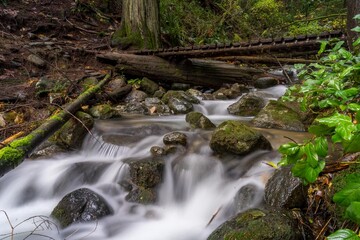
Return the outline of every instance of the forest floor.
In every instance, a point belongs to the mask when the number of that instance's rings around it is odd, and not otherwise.
[[[96,61],[95,55],[98,50],[110,50],[110,35],[118,25],[120,21],[120,15],[105,15],[85,3],[76,4],[74,0],[12,0],[10,1],[0,1],[0,142],[4,139],[21,130],[26,131],[33,127],[34,124],[49,116],[49,111],[44,110],[50,103],[48,95],[40,96],[35,94],[35,87],[44,79],[55,83],[55,87],[61,88],[65,85],[75,86],[79,80],[91,76],[98,76],[107,71],[107,67]]]

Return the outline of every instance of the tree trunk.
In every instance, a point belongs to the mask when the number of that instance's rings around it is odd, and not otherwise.
[[[128,48],[131,46],[139,48],[155,49],[160,47],[160,35],[159,12],[159,0],[123,0],[122,9],[122,20],[120,28],[114,34],[112,38],[112,45],[118,45],[124,49]]]
[[[255,75],[263,75],[264,71],[259,69],[247,67],[243,67],[218,61],[197,59],[187,59],[175,64],[156,56],[146,56],[130,54],[110,53],[97,55],[98,60],[105,63],[116,65],[119,70],[129,77],[147,77],[155,81],[173,83],[175,82],[212,87],[218,87],[228,83],[250,83]]]
[[[75,112],[88,100],[95,95],[95,93],[101,89],[110,79],[110,75],[106,75],[104,79],[95,86],[89,89],[80,95],[74,102],[70,104],[61,111],[47,119],[42,125],[33,131],[28,135],[26,137],[14,140],[10,145],[0,149],[0,177],[16,167],[17,166],[22,163],[23,159],[29,155],[34,149],[59,129],[62,125],[66,123]]]
[[[360,0],[348,0],[346,1],[347,9],[347,33],[348,39],[347,37],[349,49],[352,49],[352,43],[359,37],[359,33],[357,33],[353,31],[350,30],[358,25],[355,19],[353,19],[355,15],[360,14]]]

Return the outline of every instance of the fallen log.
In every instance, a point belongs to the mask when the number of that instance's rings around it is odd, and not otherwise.
[[[106,75],[103,80],[99,82],[96,86],[90,88],[83,93],[73,102],[67,106],[61,111],[48,118],[43,124],[26,136],[22,138],[15,140],[5,147],[0,150],[0,177],[2,176],[22,163],[25,158],[39,145],[59,129],[64,124],[69,120],[72,115],[88,100],[96,94],[110,79],[110,75]]]
[[[199,59],[187,59],[174,63],[156,56],[151,56],[117,53],[112,52],[97,55],[97,59],[101,62],[109,64],[116,65],[117,70],[130,77],[146,77],[155,81],[174,83],[188,83],[193,85],[197,85],[213,87],[218,87],[224,84],[241,83],[251,83],[254,76],[259,75],[263,76],[266,72],[260,69],[248,67],[244,67],[219,61]]]
[[[318,62],[315,60],[311,60],[299,58],[283,58],[260,56],[234,56],[232,57],[219,57],[215,58],[215,60],[224,61],[231,61],[243,63],[247,63],[254,64],[252,63],[271,65],[279,65],[279,62],[283,64],[301,64],[299,63],[308,64]]]

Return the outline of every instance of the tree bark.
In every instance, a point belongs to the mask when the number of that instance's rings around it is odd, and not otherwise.
[[[47,119],[42,125],[23,138],[17,139],[4,148],[0,149],[0,177],[2,176],[23,162],[24,158],[28,156],[34,149],[44,141],[58,130],[64,124],[68,121],[73,114],[88,100],[95,95],[95,93],[101,89],[110,79],[110,75],[106,75],[104,79],[95,86],[89,89],[83,93],[73,102],[67,106],[63,110]]]
[[[264,71],[259,69],[239,66],[218,61],[197,59],[188,59],[174,64],[166,60],[156,56],[147,56],[130,54],[110,53],[97,55],[98,60],[105,63],[116,65],[119,70],[129,77],[147,77],[155,81],[172,83],[176,82],[183,83],[188,83],[193,85],[197,85],[213,87],[218,87],[228,83],[250,83],[255,75],[263,75]]]
[[[355,15],[360,14],[360,1],[358,0],[348,0],[346,1],[347,9],[347,39],[349,48],[352,49],[352,43],[359,37],[359,33],[357,33],[353,31],[350,30],[358,25],[355,19],[353,19]]]
[[[138,48],[155,49],[160,47],[160,35],[159,12],[159,0],[123,0],[122,9],[122,20],[121,24],[120,29],[115,32],[112,38],[112,45],[118,45],[122,48],[125,49],[131,46],[138,47]]]

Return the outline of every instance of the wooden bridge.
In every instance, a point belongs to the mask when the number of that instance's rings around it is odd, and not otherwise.
[[[147,77],[154,80],[164,82],[180,82],[198,85],[216,86],[217,87],[227,83],[238,83],[251,84],[254,78],[268,75],[263,68],[255,66],[242,66],[241,63],[259,63],[269,65],[276,65],[282,68],[281,64],[310,63],[316,60],[307,59],[307,57],[316,55],[320,47],[320,41],[329,40],[334,38],[344,40],[346,36],[342,31],[337,31],[313,35],[308,35],[282,38],[253,40],[246,42],[223,44],[217,44],[183,47],[165,48],[153,50],[106,52],[97,55],[98,60],[109,64],[116,65],[120,72],[131,77]],[[233,60],[229,65],[228,60]]]

